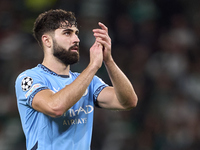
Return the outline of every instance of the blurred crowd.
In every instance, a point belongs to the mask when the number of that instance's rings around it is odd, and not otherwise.
[[[74,71],[81,72],[87,65],[89,61],[89,49],[95,41],[93,36],[92,29],[98,27],[97,23],[101,20],[109,29],[109,34],[112,39],[112,53],[115,61],[128,77],[132,83],[139,99],[137,107],[130,111],[111,111],[99,109],[95,109],[94,123],[92,145],[92,150],[200,150],[200,9],[200,1],[196,0],[90,0],[0,0],[0,150],[25,150],[25,140],[21,125],[17,108],[14,88],[16,76],[26,69],[31,68],[42,62],[43,54],[41,49],[38,45],[32,35],[32,31],[33,23],[38,14],[46,10],[51,9],[60,8],[72,11],[76,14],[78,22],[78,27],[80,31],[80,62],[70,68]],[[104,66],[96,74],[103,79],[106,83],[111,84]]]

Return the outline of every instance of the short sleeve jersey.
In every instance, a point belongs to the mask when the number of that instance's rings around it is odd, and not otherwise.
[[[93,117],[94,107],[97,103],[97,98],[99,93],[108,85],[103,82],[99,77],[95,76],[94,77],[87,89],[79,101],[61,116],[57,118],[53,118],[40,112],[39,112],[32,108],[32,101],[35,95],[40,91],[45,89],[49,89],[55,92],[57,92],[74,81],[78,77],[79,73],[74,73],[70,71],[69,76],[61,76],[50,70],[41,64],[40,64],[33,68],[25,71],[18,76],[16,80],[15,87],[17,99],[17,103],[20,116],[24,133],[26,138],[26,144],[27,150],[90,150],[91,139],[92,135]]]

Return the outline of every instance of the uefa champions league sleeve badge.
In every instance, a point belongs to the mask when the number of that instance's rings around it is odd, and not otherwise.
[[[34,80],[30,77],[27,77],[23,78],[21,85],[22,90],[25,91],[29,90],[31,88],[33,81]]]

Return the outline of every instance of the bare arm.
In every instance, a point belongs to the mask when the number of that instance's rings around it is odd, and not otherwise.
[[[137,96],[134,90],[132,85],[128,79],[125,75],[119,68],[114,61],[111,55],[111,40],[108,34],[108,30],[106,26],[99,22],[99,27],[100,25],[101,29],[93,29],[94,35],[99,43],[100,43],[104,46],[103,53],[103,59],[110,78],[113,85],[113,87],[108,87],[103,90],[99,95],[98,98],[98,102],[101,107],[111,109],[130,109],[136,106],[138,101]]]
[[[75,81],[70,84],[65,86],[66,87],[56,93],[48,89],[49,90],[43,90],[37,93],[33,99],[32,106],[35,110],[39,111],[52,117],[56,117],[60,116],[74,105],[82,96],[92,80],[98,69],[101,67],[103,59],[102,51],[102,47],[99,43],[95,42],[95,44],[91,47],[90,52],[90,63],[86,69],[77,77]]]
[[[113,87],[109,87],[104,89],[100,94],[98,98],[99,105],[104,108],[113,109],[119,109],[117,110],[126,109],[130,109],[136,106],[137,104],[137,96],[133,89],[132,85],[128,79],[124,74],[113,61],[105,65],[106,67],[110,78],[113,85]]]

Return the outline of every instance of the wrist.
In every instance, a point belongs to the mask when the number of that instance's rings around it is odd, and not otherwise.
[[[114,63],[114,61],[112,57],[111,57],[108,59],[104,60],[104,64],[107,66]]]
[[[93,63],[89,63],[88,67],[86,68],[90,68],[88,69],[92,72],[95,72],[96,73],[101,66],[97,65]]]

